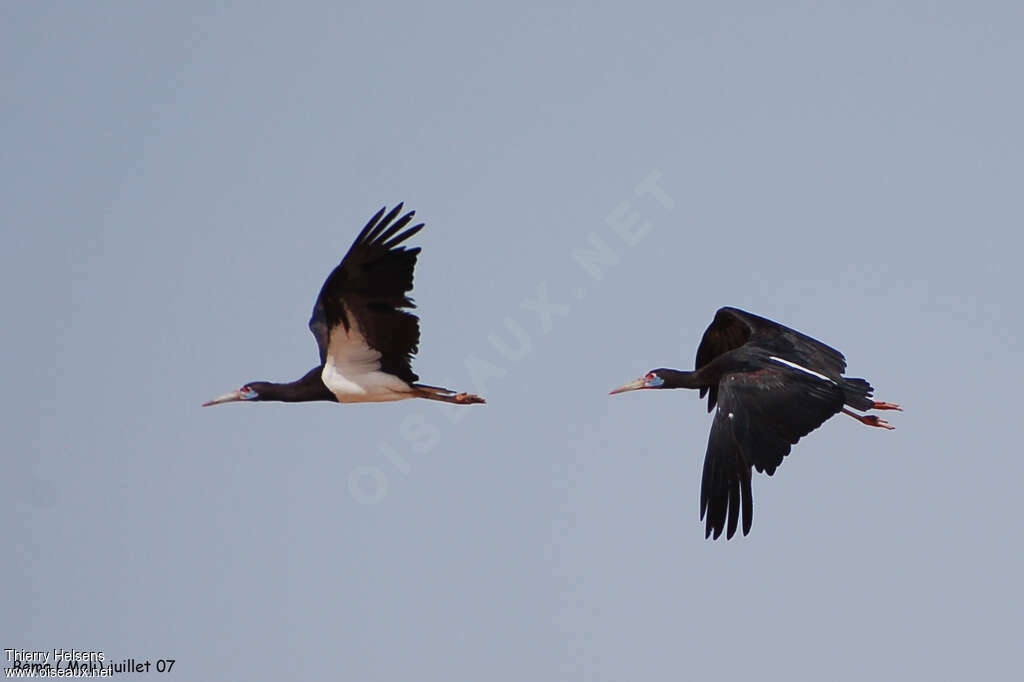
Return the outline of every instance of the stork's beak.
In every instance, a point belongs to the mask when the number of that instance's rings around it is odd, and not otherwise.
[[[202,406],[209,406],[231,402],[244,400],[241,390],[236,390],[212,399],[202,404]]]
[[[645,380],[643,378],[639,378],[611,391],[608,395],[612,395],[635,390],[639,389],[646,388]]]

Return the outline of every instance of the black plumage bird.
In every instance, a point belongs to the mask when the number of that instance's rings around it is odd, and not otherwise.
[[[285,401],[385,402],[413,398],[421,398],[459,404],[485,403],[479,396],[418,383],[418,376],[411,370],[411,357],[418,351],[419,323],[418,317],[405,309],[416,307],[406,294],[412,289],[414,269],[420,249],[399,246],[422,229],[422,222],[406,229],[415,213],[411,211],[399,218],[403,204],[399,204],[386,214],[383,207],[365,226],[339,265],[330,273],[316,300],[309,326],[319,346],[320,364],[296,381],[288,383],[250,382],[240,389],[205,402],[205,406],[237,401]]]
[[[841,411],[868,425],[889,429],[894,428],[875,415],[863,415],[850,411],[846,406],[859,410],[900,410],[897,404],[873,401],[871,385],[864,379],[843,377],[846,363],[842,353],[810,337],[768,319],[734,308],[727,307],[720,309],[703,336],[696,355],[695,372],[658,368],[610,393],[614,394],[639,389],[693,388],[708,396],[708,412],[716,409],[704,462],[700,498],[701,519],[706,519],[706,537],[718,538],[725,529],[727,539],[735,535],[741,510],[743,535],[750,532],[753,511],[751,487],[752,467],[771,476],[798,440]]]

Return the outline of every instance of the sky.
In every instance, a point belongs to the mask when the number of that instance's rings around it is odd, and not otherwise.
[[[338,679],[356,682],[743,679],[1009,679],[1018,666],[1023,565],[1017,396],[1023,378],[1021,297],[1024,11],[1018,3],[474,3],[5,2],[0,30],[0,192],[4,305],[3,475],[0,649],[103,651],[108,661],[176,659],[168,679]],[[902,403],[889,432],[838,415],[801,441],[772,478],[756,475],[751,535],[707,542],[698,515],[699,478],[711,420],[695,391],[652,391],[609,397],[607,391],[656,367],[691,368],[701,333],[721,305],[738,306],[801,330],[845,352],[850,374],[871,380],[878,399]],[[414,290],[423,335],[414,367],[423,382],[486,395],[487,406],[464,407],[424,401],[364,405],[264,404],[200,408],[203,401],[254,380],[298,379],[318,361],[306,324],[318,288],[373,212],[401,201],[425,222]]]

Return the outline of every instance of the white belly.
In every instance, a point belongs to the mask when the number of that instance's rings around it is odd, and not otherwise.
[[[405,399],[414,397],[411,386],[399,378],[381,371],[381,352],[368,346],[356,319],[346,305],[344,309],[352,327],[348,331],[339,323],[331,332],[326,361],[321,376],[323,382],[340,403],[363,402],[385,402]]]
[[[385,402],[413,398],[411,386],[396,377],[377,370],[367,372],[342,374],[329,359],[322,372],[322,379],[327,388],[333,393],[339,402]]]

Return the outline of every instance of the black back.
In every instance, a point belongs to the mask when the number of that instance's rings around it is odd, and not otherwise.
[[[409,212],[395,221],[402,208],[401,202],[385,216],[386,206],[374,215],[360,233],[339,265],[330,273],[317,298],[309,324],[310,329],[318,343],[321,365],[326,361],[332,331],[340,325],[347,331],[351,324],[346,313],[346,307],[355,318],[369,346],[381,353],[381,369],[409,383],[417,382],[418,376],[411,370],[411,358],[418,351],[419,333],[418,317],[402,309],[416,307],[406,293],[412,290],[415,264],[420,247],[408,248],[398,246],[423,228],[422,222],[400,233],[411,221],[415,212]]]
[[[699,370],[720,355],[749,344],[782,358],[816,371],[838,381],[846,366],[845,358],[839,351],[813,338],[766,318],[733,307],[723,307],[717,311],[714,319],[705,332],[697,351],[695,368]],[[707,388],[700,388],[700,397],[709,394],[707,411],[713,410],[718,398],[718,385]]]

